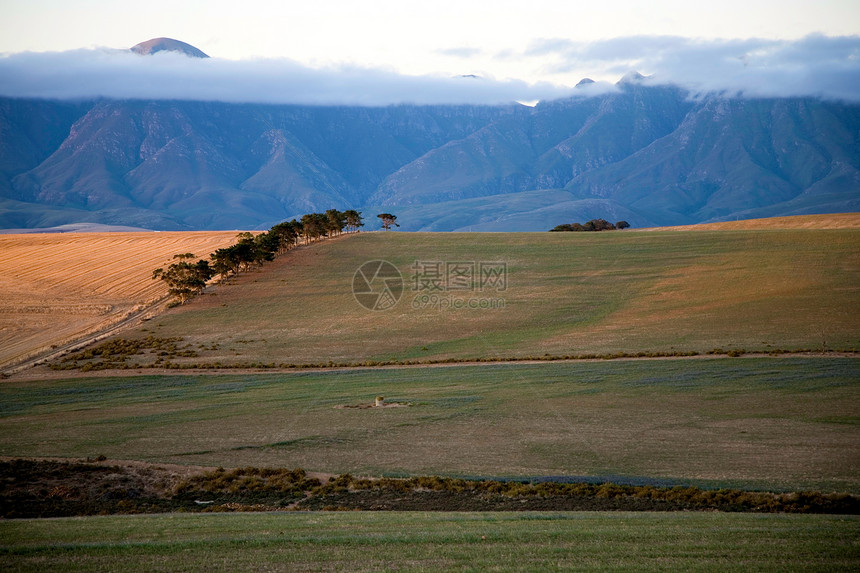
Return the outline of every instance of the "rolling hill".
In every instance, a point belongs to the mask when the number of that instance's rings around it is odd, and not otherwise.
[[[622,231],[598,233],[359,233],[292,251],[257,271],[241,275],[189,304],[168,311],[143,329],[122,334],[125,338],[181,337],[195,349],[195,356],[170,359],[179,366],[203,366],[359,364],[370,361],[427,361],[653,353],[696,352],[703,354],[714,349],[754,351],[860,349],[855,309],[860,307],[860,231],[856,228],[820,229],[767,227],[765,222],[760,229],[679,231]],[[353,295],[356,273],[366,262],[388,260],[402,276],[402,294],[397,304],[385,311],[369,312]],[[123,360],[127,364],[153,365],[156,355],[140,355]],[[461,267],[460,280],[448,276]]]

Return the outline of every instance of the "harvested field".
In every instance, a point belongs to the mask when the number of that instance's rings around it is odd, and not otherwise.
[[[233,244],[237,231],[213,232],[36,234],[0,235],[0,293],[0,367],[7,366],[42,351],[98,331],[164,298],[168,292],[162,282],[151,280],[152,269],[169,264],[174,254],[190,252],[205,258],[215,249]]]
[[[645,230],[669,230],[682,231],[699,230],[703,231],[724,230],[788,229],[855,229],[860,228],[860,213],[837,213],[839,214],[815,215],[805,215],[785,217],[777,217],[761,219],[751,219],[713,223],[642,229]]]

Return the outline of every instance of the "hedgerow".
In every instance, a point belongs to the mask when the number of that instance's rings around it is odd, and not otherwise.
[[[248,467],[227,471],[222,468],[186,479],[175,487],[176,494],[187,494],[193,492],[235,494],[266,492],[275,492],[281,494],[301,494],[308,497],[367,492],[390,492],[399,493],[444,492],[482,496],[504,496],[514,498],[566,498],[635,499],[664,502],[677,509],[757,512],[816,513],[835,513],[860,514],[860,497],[847,494],[828,494],[808,491],[783,493],[729,489],[709,490],[691,486],[660,487],[649,485],[623,485],[612,483],[562,483],[550,481],[535,482],[491,480],[471,480],[434,476],[368,479],[345,474],[332,477],[325,483],[313,478],[308,478],[304,470],[264,469]]]
[[[409,360],[369,360],[354,362],[305,362],[301,363],[273,362],[170,362],[174,359],[199,357],[199,353],[192,349],[180,349],[170,342],[182,342],[182,338],[156,339],[150,335],[141,345],[138,341],[115,340],[108,344],[113,345],[107,350],[97,347],[82,353],[71,355],[49,367],[55,370],[68,370],[79,369],[83,371],[113,369],[154,369],[187,370],[255,369],[262,370],[283,369],[364,368],[391,366],[409,366],[443,364],[533,362],[542,361],[612,360],[647,358],[679,358],[700,356],[699,351],[643,352],[620,352],[601,354],[592,353],[555,355],[505,357],[475,357]],[[784,349],[761,351],[748,351],[744,349],[725,350],[717,348],[707,351],[705,355],[737,357],[754,353],[773,356],[778,355],[817,353],[809,349]],[[156,361],[144,364],[127,362],[133,356],[145,355],[148,349],[156,355]],[[843,354],[860,354],[856,348],[831,351]],[[153,346],[146,346],[151,338],[156,341]],[[120,353],[113,348],[123,349]]]

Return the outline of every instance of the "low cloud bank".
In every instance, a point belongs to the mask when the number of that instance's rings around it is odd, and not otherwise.
[[[332,105],[445,104],[491,104],[554,99],[576,95],[595,95],[615,88],[601,81],[581,88],[549,82],[531,84],[524,81],[469,77],[407,76],[391,70],[343,66],[317,70],[288,59],[227,60],[191,58],[172,52],[143,57],[126,50],[78,50],[48,53],[20,53],[0,56],[0,96],[69,99],[100,97],[123,99],[171,99]],[[754,97],[782,97],[809,96],[860,102],[860,36],[831,37],[815,35],[794,41],[757,39],[731,40],[698,40],[689,38],[648,36],[616,38],[598,42],[580,43],[564,39],[540,39],[522,53],[503,56],[531,62],[548,78],[575,77],[619,77],[632,69],[651,75],[648,82],[678,84],[696,93],[717,93]],[[457,57],[469,57],[467,52],[456,52]]]
[[[65,99],[99,97],[123,99],[174,99],[237,102],[312,104],[325,105],[380,105],[404,103],[420,104],[511,103],[518,100],[540,100],[564,97],[572,92],[571,88],[547,83],[537,84],[469,77],[405,76],[393,71],[346,66],[322,69],[313,69],[287,59],[230,60],[190,58],[180,54],[163,52],[149,56],[141,56],[130,52],[109,50],[77,50],[57,53],[20,53],[0,58],[0,94],[5,96]]]
[[[549,39],[536,42],[522,55],[547,60],[550,74],[569,73],[590,66],[596,74],[621,74],[633,69],[652,75],[649,82],[678,84],[696,93],[715,93],[753,97],[789,97],[808,96],[860,102],[860,36],[831,37],[820,35],[811,35],[799,40],[746,39],[740,40],[701,40],[670,36],[624,37],[589,43],[579,43],[561,39]]]

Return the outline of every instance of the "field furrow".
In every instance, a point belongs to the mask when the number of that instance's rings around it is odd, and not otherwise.
[[[214,250],[235,243],[236,231],[210,232],[38,234],[0,235],[0,294],[0,366],[7,365],[54,345],[58,345],[117,322],[137,307],[156,301],[167,294],[165,285],[151,279],[152,269],[170,264],[174,254],[190,252],[204,259]]]

